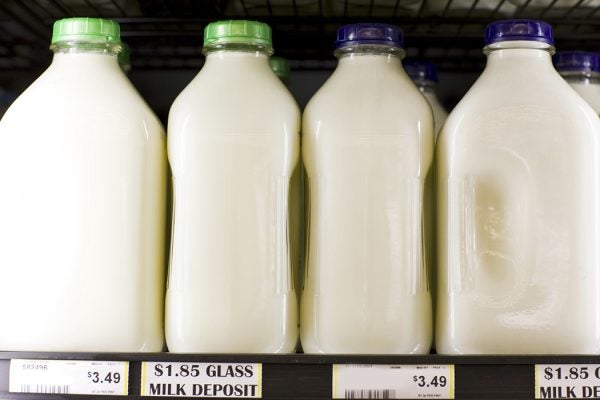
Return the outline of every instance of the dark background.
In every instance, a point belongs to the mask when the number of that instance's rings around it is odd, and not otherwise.
[[[207,23],[221,19],[252,19],[266,22],[272,27],[276,55],[288,58],[292,67],[291,89],[302,108],[335,67],[336,61],[332,54],[336,28],[343,24],[357,22],[384,22],[398,25],[404,30],[407,57],[431,60],[439,66],[440,79],[437,91],[442,103],[451,109],[479,75],[486,61],[481,51],[484,26],[494,20],[510,18],[542,18],[554,26],[558,50],[600,50],[600,0],[37,0],[1,0],[0,5],[0,87],[7,95],[0,94],[0,100],[6,103],[30,84],[50,64],[52,55],[49,49],[52,25],[55,20],[67,17],[100,17],[113,19],[120,23],[123,40],[130,44],[132,68],[130,78],[164,122],[171,103],[202,66],[204,58],[201,52],[203,30]]]

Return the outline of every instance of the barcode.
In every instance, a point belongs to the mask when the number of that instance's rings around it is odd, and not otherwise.
[[[384,389],[380,390],[345,390],[344,398],[347,399],[394,399],[396,396],[396,390],[392,389]]]
[[[21,384],[20,387],[20,393],[33,393],[56,394],[70,394],[70,385],[53,385],[33,384],[35,385],[29,384]]]

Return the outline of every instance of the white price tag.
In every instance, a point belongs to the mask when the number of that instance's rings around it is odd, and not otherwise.
[[[352,399],[356,398],[369,399],[454,399],[454,365],[333,365],[333,399]]]
[[[128,377],[129,363],[124,361],[117,362],[109,361],[56,360],[44,360],[12,359],[10,365],[9,391],[15,393],[75,394],[92,395],[115,395],[128,396]]]
[[[141,396],[199,397],[209,398],[213,397],[226,398],[262,398],[262,364],[234,363],[198,363],[142,362],[141,391]]]
[[[600,398],[600,364],[553,364],[551,365],[541,364],[535,366],[535,399],[565,398],[582,399],[589,399]]]

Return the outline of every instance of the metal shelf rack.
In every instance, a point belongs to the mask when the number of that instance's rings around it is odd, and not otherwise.
[[[2,0],[0,4],[0,71],[6,73],[14,71],[40,71],[49,64],[51,55],[48,49],[52,24],[56,19],[75,16],[93,16],[113,19],[121,23],[123,39],[131,46],[133,69],[148,70],[180,69],[197,70],[202,64],[201,44],[203,27],[209,22],[220,19],[243,18],[262,20],[272,26],[277,54],[289,58],[294,69],[332,69],[335,65],[331,50],[335,31],[341,24],[366,21],[392,22],[403,27],[408,56],[432,59],[445,71],[479,71],[485,62],[481,52],[483,27],[491,21],[506,18],[540,18],[554,24],[558,49],[586,49],[600,52],[600,0],[37,0]],[[44,395],[9,393],[9,364],[13,358],[129,361],[129,396],[108,398],[140,399],[140,372],[142,361],[187,362],[263,363],[264,399],[319,399],[332,398],[332,364],[455,364],[456,399],[530,399],[534,397],[534,364],[600,364],[600,356],[340,356],[284,355],[205,355],[81,353],[0,353],[0,399],[90,399],[84,395]]]
[[[559,49],[577,49],[600,50],[600,0],[206,0],[200,1],[184,0],[5,0],[0,3],[0,69],[40,69],[48,64],[50,57],[48,47],[52,23],[57,19],[74,16],[95,16],[114,19],[121,23],[123,37],[131,46],[133,68],[142,69],[196,69],[202,65],[201,45],[203,28],[208,22],[220,19],[244,18],[262,20],[273,27],[275,47],[278,54],[290,59],[295,69],[332,69],[335,64],[332,54],[332,44],[335,31],[341,24],[362,21],[383,21],[401,26],[405,33],[408,56],[431,59],[439,64],[442,70],[452,71],[479,70],[484,61],[481,51],[483,27],[493,20],[508,18],[540,18],[554,24]]]

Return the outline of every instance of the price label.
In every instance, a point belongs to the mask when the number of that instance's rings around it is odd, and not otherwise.
[[[157,362],[142,362],[141,396],[195,397],[208,398],[214,397],[225,398],[262,398],[262,364],[232,363],[179,363]]]
[[[454,399],[454,365],[333,365],[333,399],[340,399],[433,399]]]
[[[15,393],[73,394],[92,395],[115,395],[128,396],[128,378],[129,362],[99,361],[63,360],[42,360],[12,359],[10,365],[9,391]]]
[[[565,398],[582,399],[592,399],[596,398],[600,399],[600,364],[559,364],[547,365],[536,365],[535,372],[535,399],[542,399]]]

